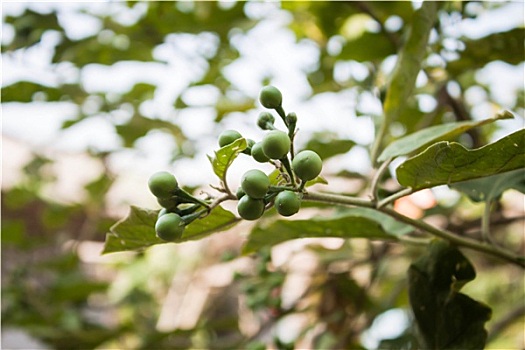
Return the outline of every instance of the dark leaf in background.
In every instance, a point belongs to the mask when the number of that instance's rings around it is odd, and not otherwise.
[[[458,249],[441,240],[434,240],[428,247],[426,252],[415,262],[409,267],[409,291],[410,303],[426,347],[432,349],[480,349],[484,348],[487,335],[484,325],[491,317],[491,308],[459,292],[462,286],[475,278],[475,269]]]

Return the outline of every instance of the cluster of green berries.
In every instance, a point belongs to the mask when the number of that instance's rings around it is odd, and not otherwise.
[[[283,120],[288,132],[280,131],[274,126],[275,118],[271,113],[267,112],[260,113],[257,123],[259,127],[267,132],[261,141],[247,140],[248,146],[244,153],[252,156],[255,161],[262,163],[279,161],[285,170],[283,176],[289,178],[285,186],[272,186],[269,177],[262,171],[255,169],[247,171],[241,179],[241,186],[237,192],[238,203],[237,208],[239,215],[246,220],[255,220],[261,217],[267,207],[273,205],[281,216],[290,216],[296,214],[301,206],[301,193],[307,181],[313,180],[320,174],[322,167],[322,161],[318,154],[309,150],[302,151],[294,155],[292,148],[296,125],[297,117],[295,113],[290,113],[286,115],[282,107],[282,94],[278,89],[272,86],[266,86],[261,91],[259,99],[264,107],[275,110]],[[219,146],[224,147],[243,136],[235,130],[226,130],[219,135]],[[296,180],[300,181],[300,185],[296,187]],[[287,155],[291,156],[291,161]]]
[[[173,241],[181,237],[187,224],[199,217],[203,213],[197,209],[208,206],[208,204],[179,188],[178,183],[174,175],[165,171],[155,173],[151,176],[148,182],[148,186],[152,194],[156,197],[159,204],[163,207],[159,212],[155,227],[156,235],[161,239],[167,241]]]
[[[272,86],[267,86],[262,89],[259,98],[261,103],[264,107],[275,110],[282,119],[287,129],[287,133],[274,127],[275,119],[270,112],[261,112],[256,125],[267,132],[261,141],[257,142],[247,139],[247,148],[242,152],[252,157],[256,161],[261,163],[272,162],[280,171],[279,182],[272,184],[267,174],[260,170],[254,169],[247,171],[241,179],[241,185],[236,194],[238,201],[237,210],[241,218],[248,220],[255,220],[261,217],[267,208],[274,206],[279,214],[283,216],[290,216],[295,214],[299,211],[306,182],[314,179],[320,174],[322,167],[322,161],[317,153],[306,149],[294,155],[293,144],[296,129],[297,117],[295,113],[286,114],[282,107],[282,96],[280,91]],[[174,175],[168,172],[162,171],[154,174],[150,177],[148,185],[151,192],[163,208],[159,212],[155,226],[156,236],[166,241],[174,241],[182,237],[185,227],[194,220],[211,210],[210,204],[197,198],[180,188]],[[241,134],[234,130],[226,130],[220,134],[218,141],[220,148],[224,147],[241,138]]]

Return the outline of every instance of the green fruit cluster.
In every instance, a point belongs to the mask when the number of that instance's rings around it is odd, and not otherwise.
[[[184,232],[185,226],[201,214],[196,211],[202,206],[206,207],[208,204],[196,198],[179,187],[176,179],[174,175],[165,171],[155,173],[151,176],[148,182],[148,187],[152,194],[156,197],[159,204],[163,207],[159,212],[155,227],[155,231],[158,238],[167,241],[174,241],[180,238]]]
[[[275,117],[269,112],[261,112],[257,120],[257,125],[266,132],[261,141],[253,143],[250,148],[250,154],[256,162],[262,163],[271,162],[281,170],[281,181],[274,186],[266,174],[259,170],[254,169],[246,172],[241,179],[241,185],[235,195],[239,201],[237,207],[239,215],[246,220],[256,220],[262,216],[266,208],[274,206],[279,214],[283,216],[290,216],[295,214],[300,210],[302,194],[307,181],[312,180],[319,176],[322,168],[322,161],[318,154],[310,150],[304,150],[294,155],[293,142],[297,120],[297,115],[293,112],[285,114],[282,105],[282,94],[276,87],[266,86],[261,91],[259,99],[264,107],[275,110],[283,120],[288,132],[278,130],[275,126]],[[227,130],[232,140],[240,134],[231,130]],[[283,187],[282,178],[285,182]]]
[[[227,194],[226,199],[238,199],[237,209],[239,216],[246,220],[257,220],[264,214],[265,210],[273,206],[280,215],[287,217],[299,213],[306,183],[318,177],[322,169],[322,161],[318,154],[310,150],[304,150],[295,154],[294,147],[294,139],[298,118],[294,112],[286,114],[282,106],[282,94],[276,87],[266,86],[261,91],[259,99],[264,107],[275,110],[286,127],[286,131],[279,130],[275,125],[275,117],[269,112],[261,112],[256,123],[266,133],[259,142],[246,138],[247,147],[242,153],[249,155],[258,163],[271,163],[278,171],[277,177],[271,180],[267,174],[257,169],[248,170],[242,177],[239,189],[233,194],[225,182],[219,190]],[[156,236],[167,241],[175,241],[181,238],[187,225],[215,206],[196,198],[180,188],[174,174],[163,171],[152,175],[148,183],[149,189],[157,198],[158,203],[163,207],[159,212],[155,226]],[[218,136],[218,146],[223,148],[242,138],[242,134],[235,130],[225,130]]]

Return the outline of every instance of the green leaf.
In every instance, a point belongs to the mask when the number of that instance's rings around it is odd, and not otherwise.
[[[370,61],[376,61],[381,60],[388,56],[396,53],[396,47],[386,36],[381,33],[364,32],[363,34],[356,38],[345,43],[339,56],[340,59],[349,60],[353,60],[361,62]]]
[[[509,189],[516,189],[519,191],[523,192],[525,185],[525,169],[517,169],[517,170],[473,180],[457,183],[449,187],[451,187],[464,193],[472,200],[476,202],[489,201],[500,197],[503,192]]]
[[[168,243],[156,237],[154,226],[157,219],[158,211],[145,209],[131,206],[129,215],[124,219],[118,222],[110,229],[110,233],[107,234],[103,254],[124,251],[132,251],[143,250],[148,247],[157,244]],[[212,210],[208,216],[196,220],[187,226],[181,238],[173,243],[178,243],[203,238],[213,233],[225,230],[231,227],[240,220],[231,213],[219,206]]]
[[[390,82],[388,86],[384,103],[384,117],[378,135],[379,139],[374,145],[372,152],[372,158],[374,162],[381,147],[382,140],[391,123],[397,120],[405,107],[406,102],[412,94],[419,71],[428,46],[428,39],[437,17],[438,4],[433,1],[425,1],[422,5],[414,14],[412,20],[412,25],[410,29],[406,43],[400,52]]]
[[[106,239],[104,247],[103,254],[115,252],[136,250],[143,249],[152,245],[164,243],[165,242],[156,237],[154,226],[156,222],[158,213],[157,211],[131,206],[128,216],[124,219],[118,222],[110,228],[110,232],[106,235]]]
[[[236,224],[241,221],[241,220],[228,210],[224,209],[220,206],[216,206],[208,216],[194,221],[187,226],[181,238],[175,243],[201,239],[214,233],[226,230],[232,227]]]
[[[494,118],[487,119],[479,121],[469,121],[443,124],[430,127],[423,129],[401,138],[389,144],[382,152],[378,159],[379,162],[383,162],[389,158],[413,153],[420,150],[434,142],[445,139],[450,140],[472,128],[493,122],[500,119],[509,119],[514,117],[509,111],[505,111],[499,114]]]
[[[351,140],[342,140],[336,139],[336,135],[331,133],[317,132],[312,135],[311,140],[307,144],[305,148],[311,150],[315,152],[324,160],[339,154],[347,153],[356,143]]]
[[[491,318],[491,308],[459,292],[462,286],[475,278],[475,272],[473,266],[458,249],[441,240],[435,240],[429,246],[425,254],[409,267],[409,299],[421,335],[424,341],[423,347],[431,349],[484,349],[487,334],[483,324]]]
[[[247,147],[247,142],[245,138],[240,138],[229,144],[221,148],[215,152],[215,157],[208,156],[213,168],[214,173],[224,182],[226,173],[229,167],[233,162],[238,155]]]
[[[345,210],[345,214],[346,213],[356,216],[360,216],[374,221],[380,224],[384,231],[389,234],[397,237],[413,232],[414,228],[411,226],[400,222],[387,215],[380,212],[376,210],[371,208],[359,207],[351,208]]]
[[[432,1],[426,1],[414,14],[412,20],[412,24],[407,41],[400,53],[389,85],[387,89],[384,105],[385,121],[389,123],[397,119],[415,85],[416,79],[421,67],[421,63],[425,55],[428,45],[428,39],[437,17],[437,3]]]
[[[248,239],[243,248],[243,253],[249,253],[257,251],[263,247],[276,245],[285,241],[300,238],[329,237],[352,238],[385,239],[395,240],[396,237],[387,233],[377,221],[364,217],[359,214],[345,213],[332,217],[316,217],[306,220],[277,220],[265,226],[261,225],[256,226],[249,235]]]
[[[421,153],[409,159],[399,166],[396,171],[398,180],[401,185],[417,190],[494,175],[518,169],[525,168],[525,128],[478,149],[470,150],[458,143],[439,142],[431,146]]]
[[[123,140],[125,147],[133,147],[136,140],[144,136],[153,129],[159,129],[164,130],[171,134],[180,146],[186,139],[186,138],[179,126],[164,120],[147,118],[138,114],[135,114],[130,121],[125,124],[115,126],[117,132]]]
[[[494,33],[482,38],[473,40],[463,40],[465,48],[460,54],[459,59],[448,63],[447,68],[451,74],[456,75],[464,73],[465,71],[477,69],[484,67],[487,63],[500,60],[507,63],[516,65],[523,62],[525,55],[523,43],[525,39],[525,32],[523,28],[515,28],[506,32]]]
[[[2,103],[11,102],[32,102],[34,98],[36,93],[41,93],[46,101],[58,101],[63,94],[61,90],[55,87],[50,87],[35,83],[26,81],[19,81],[19,82],[12,84],[2,88]]]

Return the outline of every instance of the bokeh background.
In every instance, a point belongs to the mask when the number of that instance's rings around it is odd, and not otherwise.
[[[255,126],[261,108],[256,98],[261,87],[271,82],[283,92],[285,109],[299,115],[297,148],[315,148],[326,159],[323,174],[330,182],[323,189],[362,195],[372,171],[368,152],[382,112],[381,99],[413,13],[421,2],[113,2],[55,3],[2,2],[2,345],[6,348],[90,349],[233,348],[344,348],[409,348],[413,337],[406,293],[406,269],[418,249],[359,240],[347,242],[337,239],[292,241],[252,256],[242,256],[239,251],[250,224],[243,224],[198,242],[153,247],[145,252],[101,255],[104,238],[110,226],[127,214],[130,205],[155,209],[160,207],[147,188],[147,177],[159,170],[172,171],[182,185],[197,193],[213,193],[212,185],[218,185],[206,155],[217,149],[217,136],[224,129],[235,129],[248,138],[259,140],[264,133]],[[524,126],[524,6],[522,2],[443,2],[415,91],[399,121],[389,128],[389,140],[428,126],[456,120],[477,120],[492,117],[502,109],[510,109],[516,118],[471,131],[458,140],[468,147],[478,147]],[[489,349],[523,349],[523,271],[473,254],[479,274],[468,293],[494,307]],[[482,207],[442,186],[411,197],[397,204],[403,212],[476,237]],[[501,220],[521,217],[495,231],[500,243],[523,251],[523,194],[508,190],[500,202]],[[233,189],[244,171],[251,168],[271,169],[245,158],[238,159],[228,174]],[[316,214],[312,207],[304,215]]]

